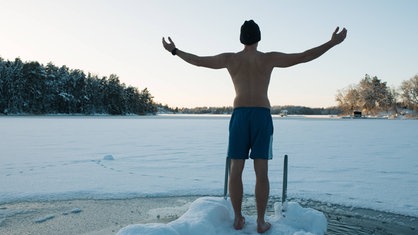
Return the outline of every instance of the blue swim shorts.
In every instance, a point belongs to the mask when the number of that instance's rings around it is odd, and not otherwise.
[[[228,158],[235,159],[247,159],[250,157],[253,159],[272,159],[273,124],[270,109],[261,107],[238,107],[240,108],[235,108],[232,114],[229,125],[229,133]]]

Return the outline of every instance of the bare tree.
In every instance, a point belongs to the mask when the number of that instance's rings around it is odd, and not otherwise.
[[[418,111],[418,75],[416,75],[410,79],[406,81],[402,82],[401,89],[401,98],[405,106],[416,111]]]

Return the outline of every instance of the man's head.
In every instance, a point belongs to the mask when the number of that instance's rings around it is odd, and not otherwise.
[[[240,41],[245,45],[251,45],[260,41],[261,37],[261,35],[259,27],[253,20],[248,20],[250,21],[245,21],[244,23],[241,27]]]

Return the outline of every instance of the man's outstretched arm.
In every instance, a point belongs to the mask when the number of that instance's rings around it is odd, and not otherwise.
[[[305,51],[301,53],[289,54],[282,53],[276,52],[269,53],[269,61],[273,67],[289,67],[294,65],[311,61],[319,57],[333,47],[343,42],[346,37],[347,31],[344,27],[341,32],[338,33],[340,27],[337,27],[332,36],[331,40],[319,46]]]
[[[191,64],[196,66],[200,66],[215,69],[227,68],[228,59],[229,58],[231,54],[229,53],[225,53],[214,56],[199,56],[179,50],[171,39],[172,38],[168,37],[169,43],[167,43],[163,37],[162,42],[165,49],[173,54],[178,56],[185,61]]]

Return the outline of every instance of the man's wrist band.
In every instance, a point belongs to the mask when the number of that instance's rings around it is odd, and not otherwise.
[[[172,50],[171,51],[171,52],[174,57],[177,53],[177,50],[179,49],[175,48]]]

